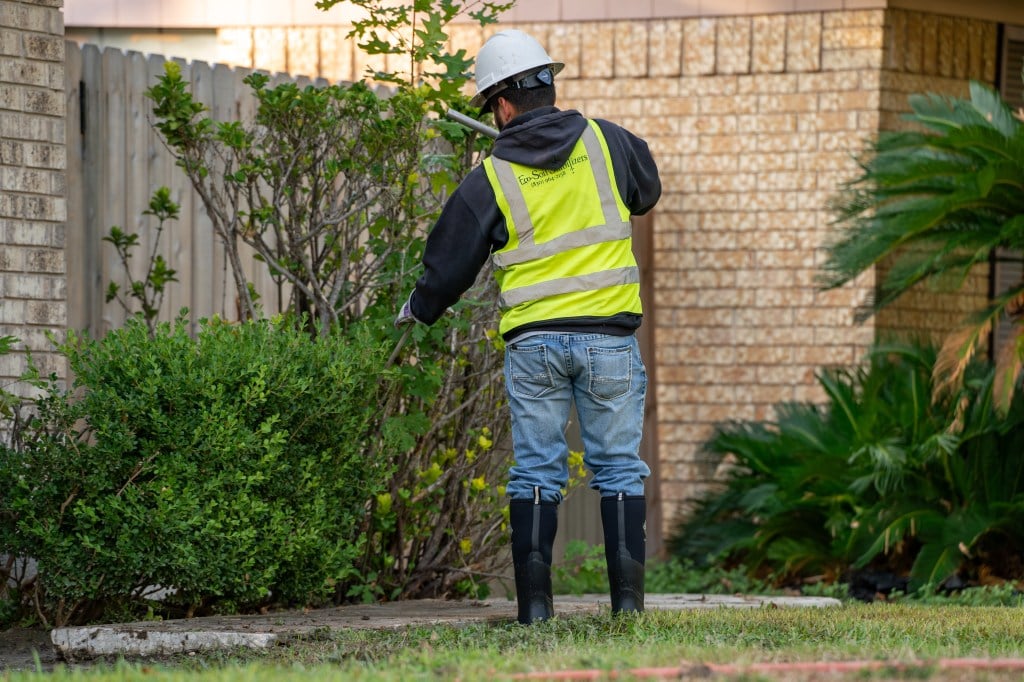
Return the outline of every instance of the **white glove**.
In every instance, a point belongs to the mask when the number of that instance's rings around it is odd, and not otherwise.
[[[411,293],[409,298],[403,305],[399,313],[394,322],[394,326],[398,328],[419,322],[412,312],[411,307]]]

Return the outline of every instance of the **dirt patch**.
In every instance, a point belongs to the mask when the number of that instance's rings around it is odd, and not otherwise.
[[[59,662],[49,637],[49,633],[46,629],[32,628],[12,628],[5,631],[0,632],[0,671],[14,671],[35,670],[39,667],[43,670],[50,670]]]

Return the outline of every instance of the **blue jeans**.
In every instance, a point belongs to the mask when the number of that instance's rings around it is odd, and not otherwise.
[[[647,378],[636,337],[582,333],[542,332],[508,345],[505,356],[505,379],[510,408],[515,465],[511,468],[507,493],[511,499],[533,499],[535,486],[540,488],[542,501],[560,502],[568,479],[568,446],[565,433],[573,401],[576,407],[584,449],[584,465],[593,475],[590,486],[606,497],[620,493],[631,496],[644,495],[644,480],[651,472],[639,456]]]

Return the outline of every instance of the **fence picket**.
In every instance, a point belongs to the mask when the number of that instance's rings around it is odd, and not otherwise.
[[[139,235],[140,244],[130,262],[130,269],[134,278],[138,281],[144,277],[150,251],[155,237],[156,220],[142,214],[148,207],[148,199],[155,188],[150,185],[149,162],[151,132],[148,118],[149,102],[144,96],[147,80],[145,57],[137,52],[129,52],[124,58],[125,78],[125,155],[122,161],[125,186],[123,202],[124,220],[123,226],[126,232],[133,232]],[[113,256],[114,250],[112,245],[103,242],[103,250]]]
[[[196,267],[207,267],[209,286],[206,290],[212,293],[208,303],[209,314],[216,313],[223,317],[227,316],[227,307],[228,293],[232,291],[234,286],[230,279],[224,245],[214,231],[212,222],[203,210],[203,220],[196,224],[205,224],[208,231],[203,238],[203,242],[211,247],[197,261]],[[211,106],[211,115],[219,121],[242,120],[239,99],[240,95],[249,92],[249,88],[242,81],[250,71],[242,69],[234,70],[223,64],[214,65],[213,78],[213,90]]]
[[[83,151],[81,85],[82,80],[83,58],[81,50],[73,43],[66,43],[65,75],[67,83],[66,91],[67,178],[68,221],[65,238],[67,258],[66,262],[68,282],[79,284],[67,287],[68,323],[71,329],[84,329],[88,324],[89,295],[87,287],[83,285],[87,277],[87,262],[83,256],[86,243],[85,226],[85,205],[83,193]]]
[[[96,230],[90,237],[98,242],[111,226],[130,227],[124,208],[126,191],[125,174],[125,159],[127,151],[125,124],[126,119],[124,54],[119,51],[107,49],[101,55],[99,65],[104,84],[99,124],[103,127],[102,148],[104,157],[99,165],[102,169],[98,197],[102,202],[97,211],[98,220],[94,226]],[[104,277],[100,283],[101,304],[103,290],[109,281],[123,282],[127,279],[125,269],[112,249],[101,243],[100,250],[100,260]],[[104,333],[121,325],[125,318],[122,308],[115,305],[104,305],[99,332]]]
[[[83,157],[81,183],[69,177],[68,186],[79,185],[82,191],[84,223],[79,228],[84,246],[79,253],[69,253],[68,258],[84,258],[82,269],[83,281],[76,283],[69,282],[68,288],[81,287],[85,296],[84,327],[95,335],[101,334],[103,307],[102,291],[103,265],[100,255],[99,230],[97,226],[103,218],[100,188],[101,180],[106,170],[103,162],[101,149],[104,133],[104,120],[105,101],[102,95],[103,79],[98,48],[87,44],[82,51],[82,87],[85,91],[84,104],[84,114],[85,128],[81,145]],[[67,230],[75,231],[70,223]]]

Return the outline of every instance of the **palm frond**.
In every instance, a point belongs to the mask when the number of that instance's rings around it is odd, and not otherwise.
[[[1019,157],[1013,156],[1021,151],[1021,147],[1024,143],[1019,130],[1008,136],[990,126],[986,125],[955,129],[950,132],[937,144],[958,158],[969,157],[977,162],[988,162],[995,163],[1002,160],[1014,162]]]
[[[995,325],[1008,311],[1016,311],[1024,302],[1024,283],[995,298],[989,306],[968,317],[963,326],[946,338],[939,352],[933,371],[934,388],[933,399],[938,400],[950,394],[961,386],[966,369],[981,346],[986,342]],[[1004,370],[1016,367],[1017,374],[1011,379],[1014,383],[1019,379],[1021,357],[1018,351],[1016,360],[1003,359]],[[1005,393],[1001,403],[997,393],[997,405],[1007,407],[1013,394],[1012,389]]]
[[[890,194],[912,191],[923,191],[944,192],[956,190],[954,179],[976,164],[974,159],[964,154],[938,153],[936,148],[930,145],[915,147],[883,147],[879,145],[874,148],[874,156],[865,167],[875,192]]]
[[[913,112],[904,116],[905,119],[916,122],[939,133],[946,133],[970,122],[961,114],[957,114],[958,109],[955,99],[950,97],[933,93],[911,94],[907,100]]]
[[[830,399],[830,414],[859,439],[863,437],[857,415],[857,394],[854,381],[851,381],[851,373],[845,370],[829,369],[819,374],[818,379],[819,384]]]
[[[822,415],[819,409],[808,409],[808,405],[788,403],[778,409],[777,425],[783,439],[794,446],[794,450],[804,453],[827,453],[829,447],[827,441],[830,432],[822,424]]]
[[[885,259],[902,251],[913,254],[912,248],[920,247],[921,253],[934,252],[936,256],[946,257],[961,245],[975,246],[975,252],[991,244],[1000,244],[999,229],[1004,221],[989,218],[984,200],[964,189],[946,197],[917,196],[901,198],[876,205],[874,214],[856,220],[834,241],[826,245],[829,254],[818,281],[825,289],[842,286]],[[933,244],[946,244],[949,234],[955,234],[959,243],[936,249]],[[883,297],[886,302],[903,293],[906,289],[894,289],[889,296]],[[963,265],[959,260],[952,265]]]
[[[1024,210],[1021,213],[1010,218],[1002,225],[1000,230],[1002,238],[1001,246],[1015,250],[1020,250],[1024,249]]]
[[[878,286],[873,302],[875,311],[891,303],[904,293],[920,283],[929,282],[939,291],[953,291],[961,289],[964,281],[978,264],[987,262],[992,247],[987,244],[968,250],[966,246],[949,253],[945,252],[945,246],[941,251],[918,252],[904,254],[893,263]],[[958,244],[970,241],[968,237],[958,238],[950,239],[948,244]]]
[[[973,80],[969,86],[969,99],[957,98],[932,93],[911,95],[908,100],[913,111],[907,118],[940,133],[948,133],[954,130],[971,126],[992,126],[1009,138],[1021,125],[1015,118],[1012,110],[991,86]]]
[[[901,544],[906,538],[916,536],[920,528],[931,525],[936,526],[941,524],[942,516],[933,509],[910,502],[902,502],[896,508],[888,507],[882,510],[881,524],[877,528],[867,527],[859,530],[870,537],[874,538],[863,552],[853,563],[854,567],[861,568],[867,565],[880,555],[887,555],[895,547]]]
[[[973,80],[969,86],[970,96],[969,103],[985,121],[1001,132],[1007,137],[1011,137],[1021,129],[1021,122],[1015,117],[1012,109],[993,87]]]
[[[706,454],[735,455],[741,466],[749,469],[756,474],[770,472],[778,465],[776,449],[772,447],[778,438],[777,430],[765,423],[733,421],[719,426],[713,436],[703,444],[702,449]]]
[[[963,562],[970,557],[972,551],[980,538],[998,526],[998,518],[992,514],[985,504],[974,504],[969,509],[956,511],[942,519],[939,525],[922,529],[922,535],[925,540],[911,569],[911,588],[916,589],[925,585],[940,585],[944,580],[957,571]]]
[[[986,317],[982,320],[964,326],[947,336],[942,345],[933,371],[934,384],[933,395],[935,402],[951,393],[961,385],[964,373],[980,346],[988,337],[996,318]]]
[[[840,287],[889,258],[895,263],[871,305],[876,311],[924,280],[930,280],[959,269],[961,281],[973,265],[986,259],[988,249],[1024,243],[1024,226],[1018,218],[1024,213],[1024,127],[997,93],[985,85],[972,83],[970,101],[931,94],[911,96],[912,113],[906,118],[922,125],[927,131],[882,133],[858,161],[863,174],[845,185],[829,206],[843,230],[826,245],[828,256],[817,281],[824,288]]]
[[[869,479],[879,493],[883,495],[891,493],[901,487],[908,459],[907,453],[898,438],[882,438],[875,442],[866,444],[852,453],[848,460],[849,464],[854,465],[861,459],[867,460],[871,468]]]
[[[965,557],[958,547],[937,543],[930,543],[921,547],[911,568],[910,590],[914,591],[928,585],[938,587],[957,571]]]

